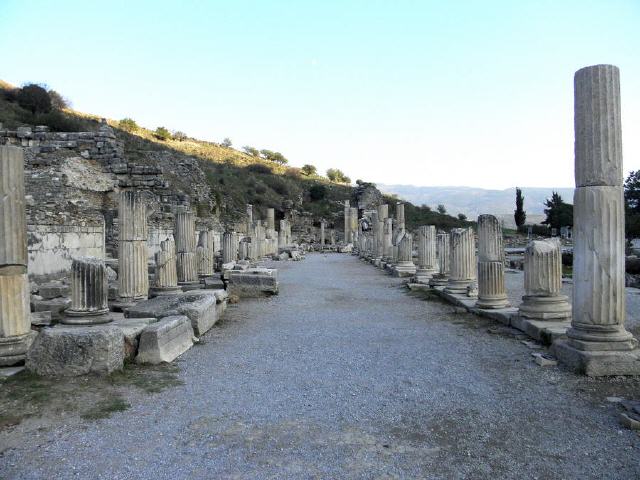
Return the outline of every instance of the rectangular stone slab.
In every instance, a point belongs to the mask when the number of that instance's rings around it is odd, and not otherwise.
[[[197,336],[201,336],[213,326],[218,319],[216,308],[217,299],[216,294],[217,290],[198,290],[170,296],[161,296],[141,302],[127,309],[125,315],[129,318],[144,318],[151,317],[159,319],[170,316],[181,315],[186,315],[191,320],[194,331]]]
[[[228,289],[228,293],[240,297],[258,297],[266,295],[278,294],[277,269],[272,269],[256,268],[254,269],[248,269],[244,271],[232,271],[230,274]]]
[[[176,358],[188,350],[193,344],[193,337],[194,333],[191,325],[191,321],[184,315],[166,317],[158,322],[148,326],[143,330],[139,341],[138,354],[136,358],[137,363],[155,364],[172,362]]]

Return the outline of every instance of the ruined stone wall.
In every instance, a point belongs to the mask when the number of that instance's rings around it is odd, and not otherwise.
[[[124,188],[136,188],[146,192],[148,203],[148,223],[151,232],[149,254],[151,259],[159,247],[159,242],[173,234],[174,212],[178,206],[189,205],[202,217],[197,219],[198,228],[224,231],[212,211],[211,193],[204,174],[194,158],[174,158],[170,152],[153,151],[136,153],[134,162],[125,155],[124,141],[118,139],[111,128],[103,122],[97,132],[50,132],[47,127],[20,127],[14,131],[0,128],[0,145],[13,145],[23,147],[25,155],[25,186],[27,197],[27,222],[29,226],[29,274],[34,278],[62,276],[70,270],[71,258],[84,255],[103,257],[117,256],[118,222],[118,192]],[[188,194],[180,187],[188,186]]]

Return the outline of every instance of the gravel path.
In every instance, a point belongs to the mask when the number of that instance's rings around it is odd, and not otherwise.
[[[205,344],[192,349],[179,360],[185,384],[150,396],[130,395],[131,408],[106,419],[74,426],[60,425],[38,431],[19,426],[11,434],[25,440],[0,456],[0,478],[186,479],[191,478],[445,478],[627,478],[640,477],[640,439],[636,433],[619,427],[614,406],[603,399],[629,383],[612,380],[589,380],[553,367],[541,368],[531,362],[530,351],[505,329],[499,331],[484,319],[466,314],[454,314],[452,306],[409,296],[398,281],[349,255],[314,255],[301,262],[280,262],[281,294],[271,299],[246,301],[227,311],[226,320],[205,336]]]

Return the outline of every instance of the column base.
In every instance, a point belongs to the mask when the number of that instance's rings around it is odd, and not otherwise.
[[[416,266],[411,263],[406,264],[398,263],[393,269],[393,276],[402,278],[407,277],[413,277],[416,273]]]
[[[626,350],[581,350],[572,345],[572,339],[567,340],[559,340],[553,343],[552,350],[553,354],[557,357],[560,362],[575,372],[584,374],[590,377],[620,375],[640,375],[640,352],[638,348]]]
[[[67,325],[78,325],[82,326],[99,325],[112,322],[112,317],[106,313],[97,315],[89,314],[82,315],[67,316],[65,311],[65,316],[61,319],[61,323]]]
[[[519,307],[519,313],[522,317],[540,320],[562,320],[571,318],[572,308],[568,301],[568,297],[563,295],[556,295],[554,296],[522,296],[522,303]]]
[[[429,285],[433,287],[438,286],[446,286],[448,283],[448,278],[446,275],[436,274],[429,280]]]
[[[476,303],[476,307],[482,309],[500,309],[510,307],[510,303],[507,298],[506,294],[499,296],[490,297],[482,296],[484,297],[479,297]]]
[[[183,292],[182,288],[178,286],[173,287],[151,287],[149,290],[149,298],[153,298],[158,296],[171,295],[175,295]]]
[[[415,283],[428,284],[435,273],[435,271],[434,270],[424,269],[417,268],[414,280]]]
[[[446,293],[467,295],[467,291],[468,287],[472,284],[473,280],[455,280],[450,278],[448,281],[444,290]]]
[[[28,350],[38,333],[35,331],[30,331],[25,334],[0,338],[0,367],[11,366],[24,362],[26,358],[26,354]]]

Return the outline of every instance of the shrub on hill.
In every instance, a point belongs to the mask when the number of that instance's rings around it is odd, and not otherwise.
[[[138,126],[136,122],[132,119],[127,117],[122,119],[118,122],[118,127],[123,130],[130,133],[137,131],[139,127]]]
[[[171,138],[171,134],[167,128],[163,127],[157,127],[153,134],[154,134],[154,136],[160,140],[165,141]]]

